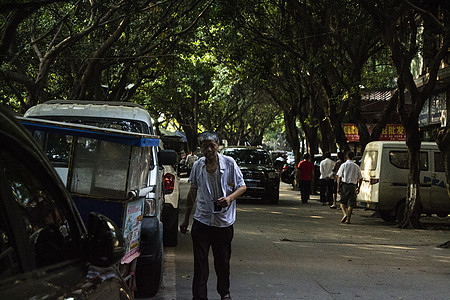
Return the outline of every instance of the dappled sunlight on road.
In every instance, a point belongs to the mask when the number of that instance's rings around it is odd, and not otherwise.
[[[242,209],[244,208],[237,207],[237,212],[250,212],[254,209]]]
[[[285,197],[292,198],[292,194],[291,192],[287,192],[280,190],[279,194],[281,198],[282,197]]]
[[[381,245],[377,244],[379,245],[366,245],[360,246],[356,245],[358,248],[366,250],[373,250],[386,249],[405,250],[415,250],[418,248],[412,247],[401,246],[385,245]],[[349,246],[348,244],[347,246]],[[353,246],[355,246],[354,244]]]
[[[384,259],[384,261],[394,258],[400,261],[412,263],[416,263],[418,260],[422,260],[424,259],[422,250],[423,246],[417,246],[395,245],[369,244],[364,245],[356,244],[341,244],[345,248],[351,248],[356,249],[361,252],[361,256],[352,256],[340,255],[340,257],[352,260],[356,260],[359,259],[364,261],[370,256],[372,259],[377,256],[382,256]],[[427,258],[432,260],[437,263],[441,263],[450,264],[450,256],[445,256],[431,255]],[[377,264],[372,262],[371,264]],[[342,252],[345,253],[346,251]]]
[[[438,255],[432,257],[435,259],[436,259],[436,261],[450,264],[450,257],[448,256],[436,256]],[[446,251],[445,249],[444,251]]]
[[[315,219],[322,219],[325,217],[321,216],[316,216],[312,215],[314,216],[310,216],[310,218]]]

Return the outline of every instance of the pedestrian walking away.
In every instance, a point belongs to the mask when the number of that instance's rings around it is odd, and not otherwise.
[[[297,167],[299,170],[299,184],[301,195],[302,204],[303,203],[307,203],[309,199],[311,192],[311,188],[312,178],[314,178],[314,166],[312,162],[310,160],[310,155],[309,153],[305,153],[303,157],[304,159],[300,162],[299,163]]]
[[[338,152],[337,155],[338,159],[335,164],[333,168],[334,177],[333,196],[333,203],[330,207],[330,208],[335,209],[337,208],[337,197],[338,199],[337,184],[338,178],[337,173],[340,167],[345,161],[345,156],[344,152]]]
[[[339,169],[337,174],[338,178],[338,182],[337,189],[341,196],[340,205],[343,215],[341,222],[344,223],[350,224],[352,215],[353,209],[356,205],[356,196],[359,192],[362,181],[362,175],[359,167],[353,160],[354,156],[354,152],[350,151],[347,154],[347,158],[346,162],[341,165]]]
[[[320,163],[320,179],[319,177],[320,183],[320,201],[323,206],[327,204],[332,205],[333,201],[333,197],[334,175],[333,168],[335,164],[333,160],[330,159],[332,153],[328,152],[324,152],[323,159]]]
[[[192,286],[193,299],[208,299],[207,292],[207,284],[209,273],[208,253],[211,247],[214,258],[214,266],[217,277],[217,291],[222,299],[231,299],[230,292],[230,270],[231,242],[234,234],[233,227],[236,217],[236,199],[247,190],[240,170],[233,158],[219,154],[219,138],[215,132],[205,132],[199,135],[200,149],[204,156],[194,163],[189,179],[191,186],[187,196],[186,211],[185,217],[180,227],[181,233],[187,233],[191,211],[196,201],[196,207],[191,232],[194,256],[194,274]]]

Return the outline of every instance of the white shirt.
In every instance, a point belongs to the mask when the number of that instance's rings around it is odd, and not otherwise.
[[[194,165],[190,175],[189,180],[194,188],[197,188],[197,203],[194,215],[194,219],[208,226],[221,227],[226,227],[230,226],[235,222],[236,216],[236,201],[231,202],[230,206],[223,208],[218,212],[214,212],[214,201],[217,200],[217,195],[215,196],[208,179],[208,173],[206,169],[205,157],[201,157]],[[233,158],[219,154],[219,171],[221,194],[219,198],[227,196],[233,193],[238,188],[245,185],[242,173]]]
[[[221,176],[219,172],[219,168],[218,167],[214,173],[211,173],[213,174],[207,172],[208,184],[209,185],[212,198],[213,199],[218,199],[223,196],[222,195],[221,180]]]
[[[186,159],[186,163],[188,166],[188,167],[192,168],[193,164],[198,160],[198,158],[194,153],[193,155],[189,154]]]
[[[276,160],[276,161],[281,162],[285,162],[285,158],[281,157],[277,157]]]
[[[341,165],[337,173],[338,176],[341,177],[342,182],[346,183],[357,184],[362,177],[362,175],[359,166],[352,160],[347,160],[346,162]]]
[[[322,160],[320,164],[320,179],[331,178],[335,177],[334,176],[333,167],[334,169],[334,161],[329,158],[325,158],[327,159]]]

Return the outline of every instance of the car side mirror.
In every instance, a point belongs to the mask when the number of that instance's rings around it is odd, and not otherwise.
[[[168,149],[163,149],[158,152],[158,158],[159,164],[160,166],[165,165],[176,165],[177,163],[177,158],[178,156],[176,151]]]
[[[88,218],[89,253],[90,262],[94,265],[100,267],[107,267],[119,262],[124,255],[126,250],[124,239],[121,231],[114,222],[102,214],[91,212]]]

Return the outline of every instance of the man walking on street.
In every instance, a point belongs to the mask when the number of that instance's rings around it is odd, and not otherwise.
[[[309,199],[311,192],[311,186],[312,180],[314,177],[314,166],[312,162],[310,160],[310,155],[309,153],[305,153],[303,157],[304,159],[300,162],[299,163],[297,167],[299,170],[299,183],[302,203],[307,203]]]
[[[245,192],[246,188],[241,171],[234,160],[230,157],[218,154],[219,142],[217,134],[210,132],[204,132],[199,137],[203,157],[194,163],[189,179],[191,186],[187,198],[185,219],[180,226],[181,233],[186,233],[188,228],[190,215],[196,199],[197,201],[191,232],[194,254],[194,273],[192,289],[194,299],[207,299],[207,283],[209,275],[209,266],[208,257],[209,249],[212,248],[214,259],[214,265],[217,277],[217,291],[223,299],[231,299],[230,292],[230,269],[231,243],[233,236],[233,226],[236,216],[236,199]]]
[[[354,156],[354,152],[350,151],[347,154],[347,158],[346,162],[341,165],[339,169],[337,174],[338,178],[337,186],[338,192],[341,195],[340,206],[343,213],[343,217],[341,220],[342,223],[350,224],[350,221],[353,209],[356,205],[356,196],[359,192],[360,186],[362,182],[362,175],[359,167],[353,160]]]
[[[340,167],[345,161],[345,156],[344,152],[338,152],[337,155],[338,158],[333,168],[334,178],[333,197],[333,205],[329,208],[335,209],[337,208],[336,204],[338,196],[337,187],[338,186],[337,182],[338,180],[337,173]]]
[[[325,152],[323,156],[324,159],[320,162],[320,201],[324,206],[328,202],[329,205],[332,205],[333,201],[334,174],[333,169],[334,165],[334,161],[330,159],[331,155],[330,152]]]
[[[187,156],[186,159],[187,170],[188,176],[190,175],[193,165],[198,159],[198,156],[191,150]]]

